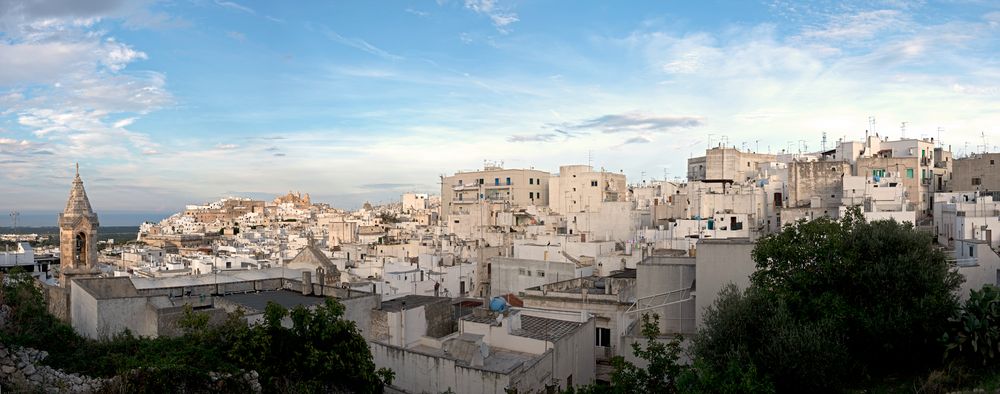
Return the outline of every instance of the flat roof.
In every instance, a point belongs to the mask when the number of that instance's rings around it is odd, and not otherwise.
[[[439,297],[420,295],[412,295],[406,295],[406,296],[382,302],[381,305],[381,309],[385,311],[401,311],[404,305],[408,308],[412,308],[444,300],[450,304],[450,298],[444,297]]]
[[[310,296],[304,295],[298,292],[287,290],[277,290],[273,291],[265,291],[253,293],[237,294],[226,295],[221,298],[256,311],[264,311],[269,301],[274,302],[286,308],[290,309],[300,305],[308,307],[315,306],[324,303],[327,297],[319,296]]]
[[[637,270],[635,269],[631,269],[627,268],[620,272],[618,272],[613,274],[608,276],[608,277],[613,278],[637,278],[636,274]]]
[[[512,334],[519,336],[548,341],[554,341],[572,333],[584,323],[553,319],[527,315],[521,315],[521,329],[513,331]]]
[[[283,268],[276,267],[263,269],[245,269],[225,271],[221,271],[217,274],[208,273],[197,275],[187,275],[167,277],[142,278],[134,277],[130,278],[135,288],[140,289],[165,288],[220,284],[279,278],[294,279],[301,280],[303,270],[291,268]]]

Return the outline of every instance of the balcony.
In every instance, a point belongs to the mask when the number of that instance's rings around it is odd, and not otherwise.
[[[453,191],[475,190],[479,188],[479,184],[460,184],[458,185],[453,185],[452,187]]]

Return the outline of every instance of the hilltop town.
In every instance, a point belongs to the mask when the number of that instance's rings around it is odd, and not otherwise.
[[[957,296],[1000,280],[1000,202],[994,200],[1000,190],[999,154],[985,153],[958,158],[934,139],[889,139],[870,135],[860,141],[838,141],[833,148],[811,153],[761,153],[719,145],[688,161],[687,180],[628,180],[625,175],[586,165],[564,165],[554,172],[487,164],[481,169],[442,176],[440,194],[403,193],[398,202],[349,211],[311,200],[309,193],[290,192],[267,201],[236,197],[188,207],[159,222],[142,224],[135,240],[96,247],[100,213],[93,211],[78,171],[66,208],[59,218],[59,251],[33,251],[27,242],[19,242],[17,251],[0,253],[0,266],[25,268],[43,284],[49,311],[85,337],[105,340],[125,330],[144,337],[179,336],[178,319],[186,305],[218,319],[240,309],[249,323],[262,320],[266,304],[314,307],[330,296],[338,300],[369,345],[375,365],[396,371],[392,385],[413,392],[501,392],[515,387],[517,393],[609,381],[614,356],[636,361],[630,345],[642,340],[642,314],[657,314],[660,335],[695,335],[717,295],[729,282],[745,289],[756,266],[751,256],[756,240],[802,220],[842,217],[853,206],[869,221],[894,220],[931,233],[964,281]]]

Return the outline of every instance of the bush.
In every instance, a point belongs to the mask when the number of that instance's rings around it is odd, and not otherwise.
[[[942,341],[946,347],[946,357],[953,358],[961,358],[967,361],[984,366],[996,364],[1000,354],[1000,290],[993,286],[987,285],[978,290],[973,290],[961,309],[956,312],[956,316],[950,320],[952,326],[943,336]]]

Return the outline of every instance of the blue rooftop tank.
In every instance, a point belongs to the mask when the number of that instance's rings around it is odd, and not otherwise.
[[[506,310],[508,305],[506,301],[501,297],[493,297],[490,302],[490,309],[493,311],[500,312]]]

